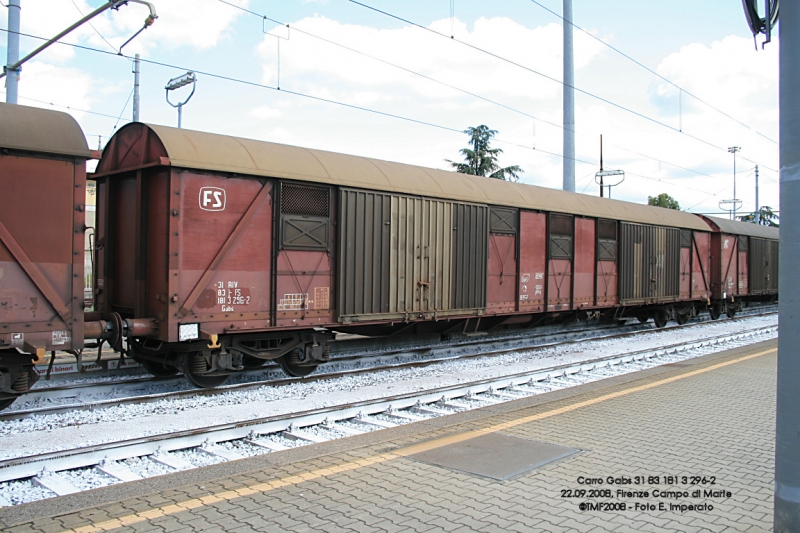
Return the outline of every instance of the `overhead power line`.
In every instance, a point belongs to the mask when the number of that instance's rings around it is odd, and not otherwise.
[[[348,0],[349,2],[410,25],[451,41],[455,42],[474,50],[564,86],[571,87],[576,91],[611,106],[685,136],[722,152],[727,152],[727,148],[684,131],[659,120],[612,101],[583,89],[565,84],[563,81],[503,56],[462,40],[454,38],[410,20],[355,0]],[[776,170],[744,157],[740,158],[754,164],[759,164],[775,172]]]
[[[233,77],[178,65],[147,59],[140,58],[141,62],[182,71],[190,71],[212,78],[258,88],[271,90],[342,107],[361,111],[435,128],[442,130],[462,134],[463,130],[401,115],[378,110],[299,92]],[[94,48],[89,46],[58,41],[57,44],[105,55],[130,60],[135,58],[126,55]],[[564,159],[565,155],[501,139],[494,139],[499,143],[522,148]],[[34,39],[47,40],[42,37],[30,34],[20,33],[20,35]],[[574,161],[585,164],[593,165],[596,163],[574,157]],[[86,111],[85,112],[99,115],[119,120],[116,116]],[[698,191],[709,195],[708,191]],[[4,33],[7,29],[0,29]]]
[[[296,32],[302,34],[392,67],[441,85],[526,117],[563,130],[563,125],[544,119],[508,105],[432,77],[362,51],[293,26],[291,27]],[[617,148],[644,158],[701,176],[708,177],[713,177],[712,175],[667,161],[662,158],[652,156],[612,143],[608,143],[609,146]],[[229,6],[278,25],[289,27],[288,24],[224,0],[217,0]],[[576,133],[586,136],[589,135],[576,130]]]
[[[567,22],[578,30],[604,45],[625,58],[689,96],[710,108],[769,141],[777,145],[777,141],[762,133],[724,111],[718,108],[675,83],[629,55],[571,21],[567,21],[559,14],[545,6],[536,0],[530,0],[531,2],[560,19],[563,23]]]

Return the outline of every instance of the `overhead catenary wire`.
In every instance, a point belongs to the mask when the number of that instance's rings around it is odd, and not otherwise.
[[[116,49],[113,44],[108,41],[94,26],[89,20],[87,23],[104,42],[109,45],[112,49],[116,51]],[[71,0],[72,3],[81,16],[84,17],[85,15],[81,10],[75,1],[76,0]]]
[[[675,88],[679,90],[679,95],[682,93],[691,97],[715,111],[771,142],[777,145],[778,142],[745,123],[697,96],[629,55],[588,31],[570,21],[568,22],[571,26],[607,47]],[[545,6],[536,0],[529,0],[534,4],[560,19],[562,23],[566,22],[563,16]]]
[[[563,81],[491,51],[456,38],[452,38],[440,32],[399,16],[361,2],[357,0],[347,0],[351,3],[410,25],[443,38],[447,39],[494,58],[532,73],[561,85],[566,85]],[[685,136],[722,152],[727,152],[727,148],[719,145],[695,135],[688,133],[655,118],[651,117],[620,104],[575,86],[569,86],[576,91],[589,97],[672,131]],[[772,171],[778,171],[745,157],[739,156],[744,160],[754,164],[759,164]]]
[[[362,56],[422,78],[510,111],[557,128],[563,130],[563,125],[542,118],[500,102],[440,80],[362,51],[293,26],[292,29],[296,32],[302,34]],[[647,159],[668,165],[678,169],[693,173],[699,176],[712,177],[712,175],[652,156],[609,142],[608,145]],[[278,25],[289,27],[289,24],[277,20],[225,0],[217,0],[220,2]],[[580,132],[576,130],[577,134],[586,135]]]
[[[456,128],[366,107],[286,89],[280,89],[274,86],[192,68],[149,59],[140,58],[141,62],[182,71],[190,70],[198,74],[221,80],[274,91],[352,109],[422,125],[456,133],[463,133],[462,129]],[[133,57],[84,45],[59,41],[56,44],[115,57],[133,60]],[[565,155],[497,138],[497,142],[503,144],[522,148],[564,159]],[[43,37],[19,32],[23,36],[35,39],[47,40]],[[585,164],[593,165],[596,163],[575,157],[574,161]],[[114,115],[103,115],[111,118],[118,119]],[[698,191],[707,194],[712,194],[707,191]],[[7,32],[8,30],[0,28],[0,31]]]

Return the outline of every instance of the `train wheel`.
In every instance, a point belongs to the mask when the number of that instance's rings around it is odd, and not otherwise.
[[[690,315],[691,314],[687,311],[686,313],[681,313],[679,311],[676,315],[676,320],[679,325],[683,325],[687,323],[689,319]]]
[[[730,319],[734,318],[735,314],[736,314],[737,310],[734,306],[727,306],[726,309],[726,316]]]
[[[645,316],[638,316],[636,317],[638,321],[638,322],[644,324],[648,322],[649,321],[649,317]]]
[[[709,314],[712,320],[717,320],[720,316],[721,313],[719,307],[715,305],[712,305],[709,309]]]
[[[208,375],[204,374],[209,368],[205,355],[199,351],[193,351],[185,354],[183,360],[183,364],[184,374],[188,381],[199,388],[210,388],[222,385],[229,377],[229,375]]]
[[[309,375],[315,371],[318,365],[302,365],[304,366],[299,365],[301,353],[299,349],[296,349],[276,359],[283,371],[289,375],[295,377],[304,377]]]
[[[16,399],[16,397],[11,397],[13,398],[4,398],[0,399],[0,410],[3,410],[7,408],[11,405],[13,404]]]
[[[669,319],[669,315],[667,314],[666,310],[658,310],[654,315],[654,323],[657,328],[661,328],[665,327]]]
[[[175,367],[166,365],[166,364],[150,360],[143,360],[138,361],[145,369],[149,373],[157,377],[170,377],[178,374],[178,370]]]
[[[252,356],[244,355],[242,363],[245,369],[250,370],[255,370],[264,366],[268,361],[266,360],[257,358]]]

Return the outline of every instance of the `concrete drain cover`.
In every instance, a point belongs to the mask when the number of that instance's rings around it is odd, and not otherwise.
[[[435,449],[418,453],[410,456],[415,460],[450,469],[478,475],[502,481],[514,476],[576,453],[578,450],[562,446],[539,442],[498,433],[492,433]]]

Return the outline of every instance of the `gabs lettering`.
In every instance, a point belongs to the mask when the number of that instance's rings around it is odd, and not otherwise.
[[[202,187],[200,190],[199,201],[200,209],[208,211],[221,211],[225,209],[226,203],[226,193],[224,189],[216,187]]]

